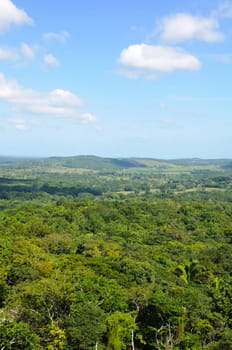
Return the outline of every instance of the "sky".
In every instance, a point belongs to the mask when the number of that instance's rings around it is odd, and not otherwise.
[[[59,156],[92,155],[107,157],[148,157],[165,159],[198,157],[203,158],[232,158],[232,90],[231,86],[232,72],[232,1],[214,0],[116,0],[41,0],[37,1],[21,0],[0,0],[0,155],[11,156]]]

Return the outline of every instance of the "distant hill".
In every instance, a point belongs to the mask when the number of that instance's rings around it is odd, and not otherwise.
[[[106,158],[90,155],[78,155],[80,156],[62,157],[36,158],[0,157],[0,166],[10,167],[19,169],[28,168],[35,168],[39,167],[46,168],[60,168],[81,169],[85,169],[99,171],[113,171],[123,169],[137,168],[146,169],[162,168],[163,169],[173,169],[181,167],[198,167],[202,168],[207,167],[211,167],[228,170],[232,169],[232,159],[201,159],[199,158],[183,159],[166,160],[149,158]]]
[[[225,169],[232,169],[232,161],[230,161],[226,163],[223,167]]]
[[[58,163],[64,167],[71,168],[79,168],[96,170],[100,170],[104,169],[106,170],[124,168],[145,167],[145,165],[141,165],[134,160],[132,159],[109,158],[105,158],[94,156],[76,156],[74,157],[55,157],[49,158],[46,160],[51,161],[52,160]]]
[[[190,159],[182,159],[168,160],[168,162],[169,162],[176,165],[187,166],[212,166],[212,165],[220,167],[224,167],[228,165],[230,163],[232,164],[230,159],[206,159],[196,158],[192,158]]]
[[[137,167],[142,168],[146,167],[146,165],[138,162],[134,159],[114,158],[105,158],[89,155],[84,156],[63,157],[35,158],[22,158],[0,157],[0,165],[7,166],[12,166],[16,168],[40,167],[61,168],[75,168],[97,170],[115,170],[120,169],[133,168]]]
[[[8,164],[17,163],[18,161],[21,162],[26,160],[27,161],[30,159],[28,158],[16,157],[4,156],[0,156],[0,164]]]

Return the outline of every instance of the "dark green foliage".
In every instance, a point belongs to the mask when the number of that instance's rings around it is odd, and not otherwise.
[[[84,350],[93,349],[94,345],[100,341],[106,329],[105,324],[105,315],[103,310],[99,307],[91,303],[84,302],[84,303],[75,304],[72,306],[70,316],[67,323],[67,340],[68,346],[72,349],[82,349]]]
[[[6,350],[30,350],[34,349],[35,350],[39,349],[39,337],[31,332],[31,331],[27,324],[23,322],[6,321],[1,323],[0,324],[0,348]]]

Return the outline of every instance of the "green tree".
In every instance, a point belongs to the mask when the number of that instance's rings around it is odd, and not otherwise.
[[[67,341],[68,344],[71,349],[81,349],[85,350],[92,349],[95,344],[97,348],[98,341],[99,343],[105,330],[105,315],[99,306],[89,303],[85,302],[83,303],[74,304],[71,309],[71,314],[69,320],[68,319],[67,332],[68,336]]]
[[[134,332],[137,328],[135,322],[135,317],[134,313],[124,313],[117,311],[109,316],[108,315],[107,322],[107,345],[106,350],[119,350],[126,349],[131,344],[133,348],[134,336]]]

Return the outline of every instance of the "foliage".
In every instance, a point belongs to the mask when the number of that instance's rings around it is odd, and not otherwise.
[[[5,321],[5,322],[0,323],[0,345],[1,349],[7,350],[11,350],[15,349],[20,350],[27,350],[38,349],[39,345],[39,338],[36,334],[32,333],[29,327],[26,323],[22,322]]]
[[[0,165],[2,173],[0,180],[1,197],[0,204],[0,349],[93,350],[162,350],[230,350],[232,342],[232,272],[231,268],[232,248],[232,226],[231,222],[232,204],[232,175],[226,161],[204,161],[196,160],[168,162],[153,160],[119,160],[76,157],[69,159],[28,160],[20,161],[3,159]]]

